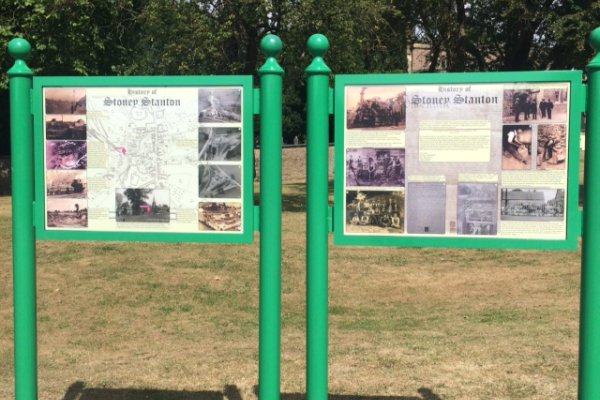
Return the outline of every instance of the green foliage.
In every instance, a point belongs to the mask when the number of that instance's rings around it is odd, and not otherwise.
[[[600,20],[600,2],[591,0],[548,0],[532,1],[510,0],[415,0],[411,1],[389,0],[195,0],[5,0],[0,3],[0,42],[5,43],[19,35],[31,41],[33,49],[29,64],[37,75],[83,75],[254,74],[264,59],[259,50],[260,39],[267,33],[279,34],[285,46],[279,61],[284,68],[284,142],[291,142],[296,135],[302,139],[305,133],[305,97],[304,68],[311,62],[305,46],[307,38],[315,32],[326,34],[332,46],[324,58],[334,73],[404,72],[407,68],[407,49],[416,42],[430,45],[430,72],[440,68],[452,71],[502,70],[583,68],[591,53],[586,37]],[[6,74],[0,76],[0,154],[8,154],[8,107]],[[6,52],[0,52],[0,66],[5,72],[13,64]]]

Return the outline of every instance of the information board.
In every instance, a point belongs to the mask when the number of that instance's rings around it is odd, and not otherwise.
[[[179,77],[35,78],[34,83],[34,126],[36,141],[36,205],[36,236],[41,239],[74,239],[251,242],[253,234],[252,177],[253,172],[252,77]]]
[[[583,104],[581,72],[570,71],[546,73],[511,73],[408,75],[337,75],[335,86],[335,205],[334,239],[337,244],[470,247],[569,248],[575,247],[580,225],[577,205],[579,156],[579,128]]]

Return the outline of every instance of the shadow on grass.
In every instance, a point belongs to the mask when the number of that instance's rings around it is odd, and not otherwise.
[[[126,389],[104,388],[87,388],[84,382],[79,381],[72,384],[67,390],[62,400],[221,400],[225,399],[230,400],[241,400],[241,395],[238,388],[233,385],[228,385],[224,387],[223,391],[184,391],[149,389]]]
[[[427,388],[420,388],[416,391],[420,396],[378,396],[356,395],[350,395],[328,394],[328,400],[444,400],[431,390]],[[290,393],[292,394],[282,393],[281,396],[281,400],[306,400],[306,395],[302,393]]]
[[[62,400],[225,400],[241,400],[241,395],[239,389],[234,385],[228,385],[224,387],[223,391],[181,391],[150,389],[125,389],[103,388],[86,388],[84,382],[77,381],[68,388]],[[356,395],[348,395],[328,394],[328,400],[443,400],[440,396],[436,395],[431,389],[425,388],[420,388],[416,391],[420,396],[378,396]],[[283,400],[305,400],[307,396],[303,393],[282,393],[280,397]],[[258,389],[255,385],[254,391],[257,396]]]

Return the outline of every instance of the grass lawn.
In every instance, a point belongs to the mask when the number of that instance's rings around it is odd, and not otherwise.
[[[563,252],[330,247],[329,292],[329,387],[333,400],[576,399],[580,252]],[[71,400],[147,399],[154,400],[243,400],[256,399],[258,322],[258,234],[253,246],[227,245],[88,242],[37,242],[39,398]],[[288,183],[284,185],[282,284],[282,328],[281,387],[283,399],[298,400],[305,395],[305,236],[304,183]],[[12,275],[9,197],[0,197],[0,394],[0,398],[13,398]]]

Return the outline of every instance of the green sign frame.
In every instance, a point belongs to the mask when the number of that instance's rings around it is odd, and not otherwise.
[[[43,240],[93,240],[234,243],[252,243],[254,234],[253,183],[253,136],[254,90],[251,76],[138,76],[134,77],[34,77],[32,97],[34,136],[35,184],[35,214],[36,238]],[[202,117],[210,111],[200,111],[202,102],[209,96],[211,109],[231,93],[235,93],[237,106],[241,110],[226,122],[202,123],[213,119]],[[96,186],[105,196],[103,207],[94,211],[77,203],[89,202],[70,198],[83,196],[73,194],[80,182],[79,174],[87,174],[84,191],[90,196],[91,175]],[[133,163],[145,163],[151,160],[148,180],[139,186],[121,182],[139,180],[146,170],[140,167],[134,171]],[[146,198],[142,209],[132,213],[133,203],[123,195],[138,196],[143,189]],[[177,215],[171,202],[177,189],[187,209]],[[178,187],[164,190],[166,180],[172,179],[169,173],[184,175]],[[208,214],[212,221],[226,217],[231,224],[221,231],[219,226],[205,224]],[[233,158],[223,153],[232,144],[222,143],[232,138],[236,147]],[[76,165],[76,158],[69,153],[85,152],[84,165]],[[118,161],[123,178],[111,181],[117,174],[110,161]],[[220,181],[232,180],[231,193],[223,192]],[[77,98],[82,91],[85,97],[81,115]],[[145,135],[153,135],[149,143],[136,142]],[[64,101],[61,96],[72,91],[74,100]],[[79,219],[85,211],[83,227],[77,226],[76,214]],[[161,173],[162,186],[154,189],[152,182],[156,182]],[[169,165],[162,166],[160,156],[169,157]],[[195,169],[197,188],[189,183]],[[118,200],[105,194],[110,191],[117,192]],[[195,145],[199,159],[186,161],[193,156]],[[178,219],[183,222],[175,229],[172,222]],[[51,226],[63,220],[68,221],[60,227]],[[196,215],[189,206],[195,200]],[[209,179],[212,186],[204,185],[202,179]],[[87,226],[94,214],[95,225]],[[126,135],[138,135],[134,142]],[[194,118],[185,118],[198,109]],[[179,124],[174,131],[169,124]],[[198,221],[199,215],[203,215],[203,224]],[[139,175],[132,179],[132,170]],[[99,162],[107,165],[98,169]],[[176,140],[182,145],[172,146]],[[139,118],[141,122],[127,119]],[[122,203],[122,211],[116,203]]]
[[[334,211],[333,236],[335,245],[574,250],[581,232],[581,215],[578,205],[579,183],[579,149],[581,114],[585,108],[585,93],[581,71],[546,71],[542,72],[507,72],[434,74],[336,75],[334,93],[335,148]],[[433,220],[428,206],[437,204],[443,216],[438,229],[420,220]],[[547,101],[553,102],[554,120],[548,113]],[[530,115],[522,103],[532,103],[533,111]],[[554,92],[562,105],[554,105]]]

